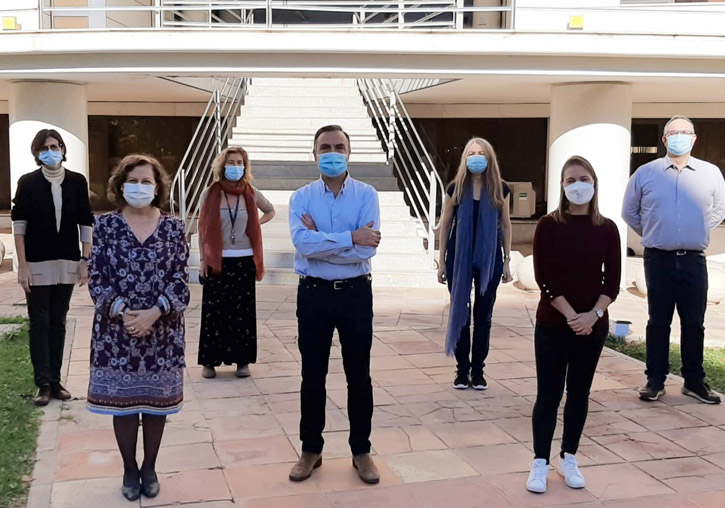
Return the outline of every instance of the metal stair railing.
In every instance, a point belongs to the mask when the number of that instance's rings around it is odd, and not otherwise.
[[[191,235],[202,204],[202,193],[212,181],[211,162],[227,145],[230,134],[236,120],[250,81],[248,78],[226,78],[218,80],[199,122],[171,185],[170,202],[171,213],[176,213],[178,204],[179,217],[184,221],[187,238]]]
[[[116,30],[145,28],[162,29],[211,29],[270,28],[288,30],[318,29],[333,30],[368,29],[376,30],[385,29],[464,30],[464,18],[480,13],[499,13],[503,16],[501,25],[489,30],[510,30],[514,28],[515,0],[508,0],[504,6],[467,6],[463,0],[330,0],[149,0],[145,3],[126,3],[118,5],[56,5],[49,0],[38,0],[39,26],[41,30],[63,30],[55,27],[55,20],[67,16],[89,19],[88,30]]]
[[[434,267],[435,235],[439,225],[439,215],[444,194],[444,184],[392,81],[388,79],[358,79],[357,84],[369,111],[371,117],[395,174],[402,186],[405,198],[409,205],[417,222],[427,241],[426,247],[431,267]]]

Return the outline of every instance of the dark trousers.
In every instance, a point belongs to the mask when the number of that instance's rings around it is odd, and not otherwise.
[[[34,377],[36,386],[60,384],[61,371],[66,330],[66,317],[74,287],[71,283],[45,286],[31,286],[31,292],[26,295],[28,308],[30,353],[34,371]]]
[[[649,381],[657,386],[663,386],[669,370],[670,327],[676,307],[681,323],[681,339],[682,375],[686,383],[696,385],[702,383],[705,377],[703,366],[704,328],[704,319],[707,301],[708,277],[705,257],[703,253],[688,251],[683,255],[679,255],[674,251],[666,251],[645,248],[644,265],[648,296],[649,319],[646,331],[647,368],[645,372]]]
[[[588,336],[578,336],[567,326],[554,326],[537,323],[535,330],[535,351],[537,375],[537,396],[532,416],[532,422],[535,458],[541,458],[549,460],[552,442],[557,420],[557,412],[566,385],[567,395],[564,411],[564,422],[561,452],[576,454],[588,413],[589,392],[607,333],[606,327],[600,327]]]
[[[369,277],[356,278],[335,286],[331,282],[307,277],[301,280],[298,289],[297,307],[298,327],[298,342],[302,364],[300,439],[303,452],[321,453],[324,445],[322,434],[325,426],[326,380],[330,352],[334,330],[338,331],[348,391],[347,403],[350,426],[349,442],[353,455],[370,452],[370,437],[373,408],[373,395],[370,374],[370,354],[372,343],[372,327],[373,315],[371,283]]]
[[[458,374],[466,376],[471,373],[472,377],[483,374],[486,359],[489,352],[493,308],[495,303],[497,290],[501,279],[502,269],[502,264],[497,261],[496,269],[492,279],[483,295],[480,294],[479,270],[474,269],[473,324],[473,340],[471,344],[471,319],[470,315],[466,324],[462,329],[455,353]]]

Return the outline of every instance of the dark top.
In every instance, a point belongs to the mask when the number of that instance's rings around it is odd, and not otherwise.
[[[621,256],[619,232],[614,222],[608,219],[601,225],[595,226],[588,215],[566,215],[566,223],[557,223],[550,214],[539,219],[535,234],[533,247],[535,278],[541,290],[541,296],[536,315],[537,322],[555,325],[566,325],[566,318],[551,305],[551,300],[563,295],[577,313],[587,312],[593,309],[600,295],[604,294],[614,300],[618,296],[621,271]],[[604,317],[597,322],[596,327],[608,327],[608,317],[606,312]]]
[[[475,244],[477,231],[477,224],[479,216],[480,204],[480,200],[473,200],[473,215],[474,219],[473,230],[474,234],[473,241]],[[452,242],[455,246],[457,214],[458,206],[454,207],[454,218],[449,235],[449,238],[447,252],[450,247]],[[455,187],[455,185],[452,181],[447,187],[446,192],[449,198],[452,198]],[[510,193],[510,187],[504,182],[502,182],[504,200]],[[488,200],[488,195],[484,187],[482,190],[482,197]]]
[[[38,262],[62,259],[76,261],[80,260],[79,233],[79,226],[93,226],[94,219],[89,200],[88,183],[83,175],[66,169],[64,179],[61,185],[62,191],[62,210],[60,230],[56,229],[56,217],[50,182],[42,175],[42,169],[21,176],[19,180],[11,215],[12,221],[27,221],[25,237],[26,261],[31,262]]]

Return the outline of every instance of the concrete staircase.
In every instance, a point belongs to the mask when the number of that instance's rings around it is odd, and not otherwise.
[[[379,194],[382,240],[372,264],[374,285],[382,287],[437,287],[435,272],[425,251],[423,242],[424,232],[420,231],[405,202],[402,192],[383,151],[354,80],[338,79],[265,79],[253,79],[229,144],[245,148],[250,156],[255,184],[274,205],[277,213],[271,222],[262,226],[265,254],[266,275],[263,284],[296,284],[298,279],[293,270],[294,249],[289,233],[288,206],[291,192],[320,177],[312,155],[312,144],[315,131],[323,125],[340,124],[350,136],[352,152],[349,170],[351,176],[375,187]],[[198,258],[197,240],[194,234],[191,244],[192,252],[190,261],[192,280],[198,280]]]
[[[351,162],[388,162],[382,149],[375,130],[354,80],[348,79],[313,79],[295,78],[291,79],[253,78],[229,145],[245,147],[253,162],[264,161],[313,161],[312,144],[314,134],[319,127],[330,124],[340,124],[350,136],[352,149]]]

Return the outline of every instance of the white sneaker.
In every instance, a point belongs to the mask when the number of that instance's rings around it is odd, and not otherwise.
[[[560,460],[557,468],[559,473],[565,478],[565,482],[568,487],[576,489],[585,488],[585,480],[578,467],[578,462],[574,455],[565,452],[564,458]]]
[[[547,479],[549,467],[545,459],[536,459],[530,464],[531,470],[526,485],[526,489],[531,492],[538,493],[542,493],[546,492],[547,486]]]

